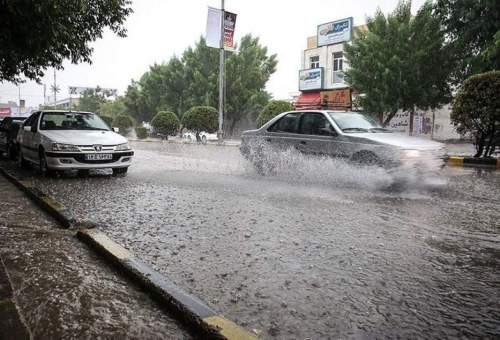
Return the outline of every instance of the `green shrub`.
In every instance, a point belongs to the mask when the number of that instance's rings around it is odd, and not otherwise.
[[[176,115],[172,112],[166,111],[160,111],[152,118],[151,124],[154,128],[157,133],[165,135],[170,135],[176,132],[179,127],[179,120]]]
[[[470,133],[474,138],[477,151],[475,157],[486,157],[491,156],[495,148],[500,142],[500,71],[492,71],[481,74],[473,75],[465,81],[454,100],[452,111],[450,117],[453,124],[459,133],[464,134]]]
[[[216,109],[212,107],[208,106],[194,106],[183,115],[182,120],[183,127],[197,132],[204,131],[210,133],[217,131],[218,127],[218,113]]]
[[[138,139],[144,139],[148,137],[148,131],[145,127],[141,126],[139,126],[135,128],[135,131]]]
[[[112,127],[116,127],[119,128],[119,133],[123,135],[125,135],[130,131],[134,124],[133,118],[130,116],[126,114],[121,114],[116,117],[115,118],[112,123]]]
[[[293,105],[289,102],[278,100],[272,100],[267,104],[257,118],[256,123],[259,128],[273,118],[282,112],[291,111],[293,110]]]
[[[112,127],[113,123],[113,118],[109,116],[105,115],[99,115],[100,118],[110,127]]]

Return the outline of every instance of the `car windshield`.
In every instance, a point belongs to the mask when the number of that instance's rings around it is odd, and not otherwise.
[[[47,112],[43,114],[40,127],[43,130],[110,130],[106,123],[99,117],[96,114],[90,113],[56,112]]]
[[[330,116],[335,122],[340,129],[345,132],[384,132],[388,131],[380,126],[376,121],[369,117],[359,113],[351,112],[327,112]]]

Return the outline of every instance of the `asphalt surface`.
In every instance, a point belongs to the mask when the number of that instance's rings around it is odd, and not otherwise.
[[[0,339],[119,339],[191,339],[192,335],[170,316],[144,292],[137,288],[76,238],[73,231],[64,230],[52,219],[35,206],[22,192],[0,175],[0,292],[8,291],[8,296],[0,296]],[[10,303],[14,308],[5,309],[6,303]],[[18,323],[13,322],[17,317]]]
[[[85,179],[72,176],[36,180],[38,186],[73,210],[76,215],[99,222],[102,230],[187,291],[199,297],[227,317],[264,338],[294,339],[363,338],[498,338],[500,334],[500,172],[477,169],[444,167],[437,175],[417,175],[417,171],[389,172],[382,169],[356,167],[329,159],[310,159],[291,152],[278,156],[275,174],[261,177],[240,157],[238,148],[164,143],[134,143],[136,157],[127,177],[112,177],[98,172]]]

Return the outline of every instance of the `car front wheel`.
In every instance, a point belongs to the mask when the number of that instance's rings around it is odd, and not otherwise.
[[[40,150],[39,153],[39,171],[42,176],[50,176],[54,173],[53,172],[48,166],[45,154],[46,153],[42,150]]]

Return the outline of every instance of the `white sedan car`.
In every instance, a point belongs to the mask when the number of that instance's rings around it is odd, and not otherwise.
[[[87,174],[90,169],[112,168],[114,174],[125,174],[131,164],[132,158],[134,153],[129,146],[126,139],[109,128],[103,120],[93,113],[87,112],[79,112],[55,111],[38,111],[32,114],[24,123],[17,136],[17,140],[20,148],[18,160],[20,165],[24,166],[29,162],[36,165],[42,174],[48,174],[55,171],[72,170],[78,170],[80,174]]]
[[[206,144],[208,140],[209,141],[218,141],[217,134],[209,133],[203,131],[199,133],[200,139],[201,144]],[[196,140],[196,133],[194,132],[189,132],[191,131],[183,133],[182,138],[184,140],[188,142],[195,142]]]

